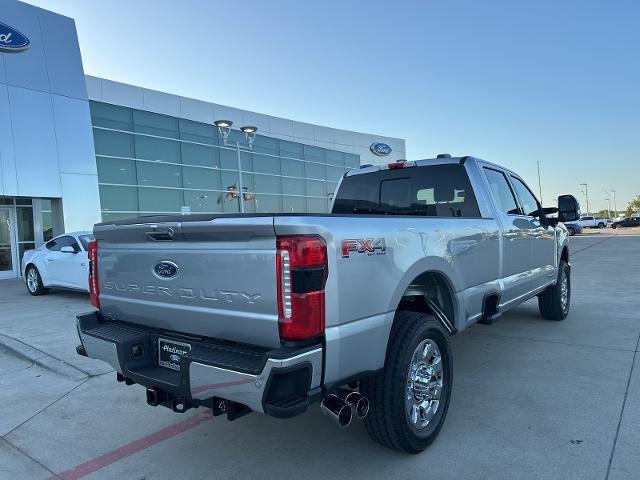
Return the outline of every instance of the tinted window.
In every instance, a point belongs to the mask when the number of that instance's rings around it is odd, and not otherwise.
[[[519,214],[520,212],[514,196],[505,176],[502,172],[493,169],[485,168],[485,173],[498,208],[502,212],[508,214]]]
[[[387,180],[383,180],[380,185],[380,208],[385,211],[390,212],[402,212],[411,208],[413,203],[413,198],[410,178],[402,178],[404,179]]]
[[[46,244],[46,248],[52,251],[60,251],[62,247],[69,246],[73,247],[75,251],[79,252],[80,248],[78,244],[74,238],[70,236],[63,236],[50,241]]]
[[[538,214],[539,210],[538,202],[535,197],[530,191],[526,185],[518,178],[512,176],[512,182],[521,206],[523,210],[525,215],[530,216],[534,216]]]
[[[332,213],[406,214],[447,217],[479,217],[480,213],[465,168],[459,165],[436,165],[422,167],[391,170],[383,170],[371,173],[345,177],[337,194]]]

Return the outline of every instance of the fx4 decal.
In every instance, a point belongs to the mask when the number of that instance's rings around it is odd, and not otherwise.
[[[366,253],[367,256],[385,254],[386,251],[385,238],[368,238],[366,239],[346,239],[342,241],[342,257],[345,258],[349,257],[351,252],[362,253]]]

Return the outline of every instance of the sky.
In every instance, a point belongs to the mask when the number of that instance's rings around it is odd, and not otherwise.
[[[557,194],[575,194],[586,212],[583,182],[588,184],[590,211],[608,208],[604,190],[614,189],[618,211],[640,192],[640,4],[635,0],[484,0],[417,1],[339,0],[245,0],[241,2],[210,0],[28,0],[29,3],[75,18],[85,70],[87,74],[254,111],[337,128],[405,138],[408,159],[428,158],[440,153],[476,156],[514,169],[538,193],[537,161],[540,165],[543,204],[554,205]]]

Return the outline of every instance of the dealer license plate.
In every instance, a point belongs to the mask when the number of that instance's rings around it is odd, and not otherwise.
[[[178,371],[179,371],[183,356],[187,354],[191,349],[191,344],[162,338],[158,338],[158,364],[163,367]]]

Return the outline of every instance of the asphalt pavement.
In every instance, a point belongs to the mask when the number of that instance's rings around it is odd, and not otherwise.
[[[146,405],[143,387],[118,384],[110,365],[76,355],[75,313],[91,310],[87,294],[56,292],[40,297],[31,297],[20,280],[0,281],[0,479],[97,478],[186,480],[203,478],[228,479],[338,478],[397,479],[453,478],[476,479],[640,479],[640,242],[640,236],[600,234],[572,238],[572,305],[569,317],[563,322],[544,321],[538,314],[535,299],[513,310],[492,326],[475,325],[454,340],[454,387],[448,417],[439,438],[421,455],[406,455],[384,448],[369,440],[361,423],[355,421],[347,430],[340,430],[314,406],[303,416],[284,421],[253,413],[232,423],[221,417],[212,417],[202,408],[179,414]]]

